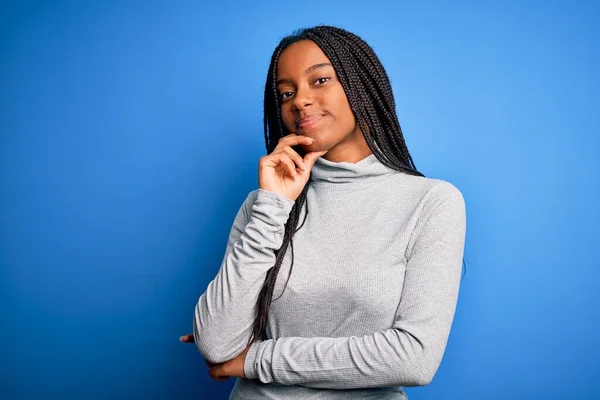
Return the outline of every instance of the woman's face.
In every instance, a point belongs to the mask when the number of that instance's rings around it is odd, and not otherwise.
[[[277,66],[277,91],[281,107],[282,120],[288,132],[313,138],[315,142],[309,146],[301,146],[308,151],[329,150],[323,158],[336,162],[345,161],[356,162],[371,153],[353,114],[342,86],[337,78],[336,73],[328,58],[314,42],[309,40],[302,40],[291,45],[281,53]]]

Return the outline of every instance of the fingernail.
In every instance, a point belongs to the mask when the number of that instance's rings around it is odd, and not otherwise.
[[[303,160],[302,165],[302,170],[306,170],[306,166]]]

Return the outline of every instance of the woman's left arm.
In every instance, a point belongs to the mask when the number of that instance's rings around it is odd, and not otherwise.
[[[421,386],[429,383],[439,367],[447,342],[455,311],[459,288],[466,231],[466,216],[464,199],[459,190],[447,182],[443,181],[430,190],[407,249],[407,265],[403,290],[392,328],[360,337],[285,337],[256,342],[249,347],[243,366],[246,377],[266,383],[275,382],[288,385],[299,385],[316,388],[342,389],[401,386]]]

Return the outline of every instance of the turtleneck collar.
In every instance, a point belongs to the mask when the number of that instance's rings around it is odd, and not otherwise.
[[[311,171],[311,181],[316,183],[327,182],[337,184],[360,182],[372,178],[381,177],[395,173],[396,171],[383,165],[376,157],[375,154],[371,154],[356,163],[344,162],[335,162],[329,161],[321,157],[317,159]]]

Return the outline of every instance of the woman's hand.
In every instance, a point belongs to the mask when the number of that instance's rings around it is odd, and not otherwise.
[[[217,380],[225,380],[231,377],[235,377],[246,378],[244,370],[244,365],[245,359],[250,347],[256,340],[253,342],[244,349],[242,353],[233,359],[223,363],[216,364],[212,364],[209,371],[210,376]]]
[[[305,136],[297,135],[292,133],[280,139],[277,146],[271,154],[261,157],[259,161],[259,188],[283,195],[295,201],[302,191],[310,176],[310,172],[317,158],[325,154],[327,151],[308,152],[303,159],[291,146],[302,145],[308,146],[314,143],[314,139]]]
[[[209,374],[213,379],[221,381],[222,380],[226,380],[231,377],[235,377],[246,378],[244,371],[244,364],[247,352],[248,352],[250,347],[257,340],[254,340],[251,344],[246,347],[243,352],[234,359],[221,363],[213,363],[207,360],[205,362],[209,368]],[[180,337],[180,341],[187,343],[194,343],[194,337],[191,333]]]

